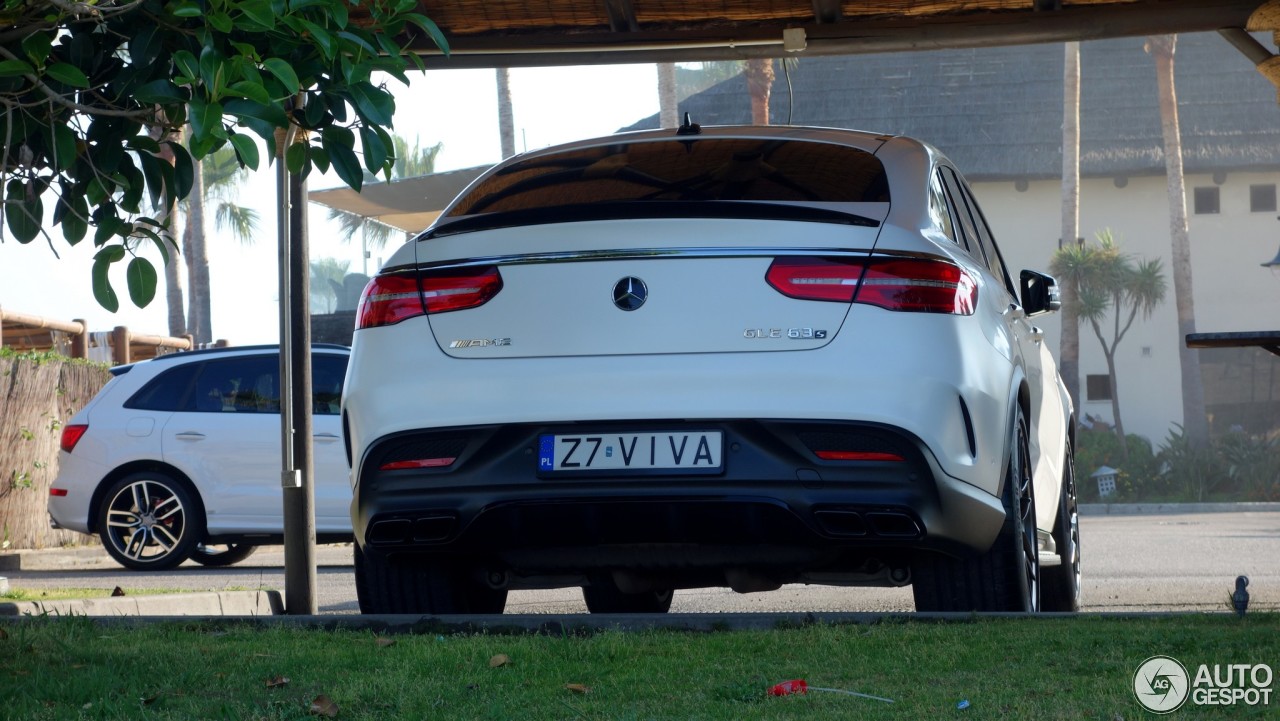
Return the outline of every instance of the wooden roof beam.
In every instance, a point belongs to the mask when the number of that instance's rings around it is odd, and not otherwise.
[[[611,32],[635,32],[639,30],[633,0],[603,0],[605,8],[609,21]]]
[[[840,22],[842,19],[842,4],[841,0],[812,0],[813,11],[815,19],[818,24],[831,24]]]

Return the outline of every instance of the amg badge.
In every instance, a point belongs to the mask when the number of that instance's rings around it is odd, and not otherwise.
[[[449,348],[454,349],[480,347],[503,346],[510,346],[512,343],[510,338],[496,338],[494,339],[466,339],[453,341],[449,344]]]

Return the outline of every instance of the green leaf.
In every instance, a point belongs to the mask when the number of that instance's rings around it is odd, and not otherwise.
[[[336,128],[329,128],[322,136],[323,145],[328,152],[334,170],[342,181],[358,192],[362,189],[363,175],[358,158],[351,146],[350,139],[328,131]]]
[[[119,310],[119,299],[110,282],[109,273],[111,266],[125,257],[125,249],[120,246],[108,246],[99,251],[95,256],[92,271],[92,279],[93,291],[95,298],[103,308],[113,313]]]
[[[61,170],[68,170],[74,165],[76,158],[76,136],[69,126],[60,123],[53,126],[53,144],[55,167]]]
[[[46,61],[51,51],[52,34],[43,32],[33,32],[22,40],[22,47],[23,51],[35,64],[40,65]]]
[[[33,240],[39,235],[43,218],[43,207],[40,195],[33,192],[28,196],[26,185],[21,180],[13,179],[7,184],[5,217],[10,231],[18,242],[24,244]]]
[[[193,81],[200,77],[199,63],[193,53],[187,50],[180,50],[174,53],[173,58],[175,64],[179,70],[179,75],[184,78],[187,78]]]
[[[221,123],[223,112],[221,104],[214,102],[206,102],[202,97],[194,96],[189,103],[190,109],[190,122],[193,142],[208,142],[209,139],[217,137],[224,131]]]
[[[176,17],[183,18],[197,18],[203,15],[202,7],[197,3],[188,1],[184,1],[175,4],[170,8],[170,12]]]
[[[129,41],[130,64],[137,67],[144,67],[154,62],[162,49],[161,43],[157,41],[158,26],[148,23],[143,23]]]
[[[332,60],[335,54],[335,40],[332,34],[324,28],[304,18],[298,18],[298,21],[319,48],[326,60]]]
[[[273,29],[276,24],[276,15],[273,11],[270,0],[245,0],[239,4],[240,11],[244,14],[245,18],[267,30]],[[335,6],[342,6],[340,2]]]
[[[366,168],[375,175],[382,171],[387,164],[388,158],[388,152],[381,138],[372,126],[362,126],[359,131]]]
[[[206,15],[206,22],[220,33],[230,34],[234,27],[233,21],[229,14],[222,12],[214,12]]]
[[[160,145],[158,141],[146,135],[137,135],[127,140],[125,144],[129,149],[137,151],[145,151],[149,153],[156,153],[160,152]]]
[[[64,194],[59,200],[59,207],[55,209],[55,224],[60,221],[64,238],[73,246],[79,243],[87,235],[89,215],[88,205],[83,195],[68,196]]]
[[[382,126],[392,125],[394,112],[394,101],[389,93],[365,81],[351,85],[350,89],[351,97],[359,115],[367,122]]]
[[[194,183],[194,166],[190,153],[180,143],[171,141],[169,144],[174,155],[174,175],[175,185],[173,194],[175,201],[180,201],[186,198],[190,193]]]
[[[349,23],[349,15],[347,7],[347,3],[341,2],[334,2],[329,9],[329,17],[338,28],[345,29]]]
[[[239,99],[233,99],[226,102],[223,109],[224,115],[230,115],[237,118],[255,118],[269,123],[276,127],[286,127],[289,119],[278,105],[257,103],[251,100]]]
[[[72,87],[85,88],[89,88],[89,80],[82,70],[75,66],[64,62],[52,64],[45,68],[45,73],[49,76],[56,80]]]
[[[246,80],[233,83],[228,87],[228,93],[239,95],[264,105],[271,104],[271,99],[262,84]]]
[[[163,208],[163,195],[165,179],[161,166],[163,162],[155,155],[150,152],[139,152],[139,161],[151,203],[153,208],[159,210]]]
[[[33,67],[29,64],[21,60],[12,59],[0,61],[0,77],[14,77],[26,75],[33,75],[35,72]]]
[[[215,100],[220,99],[226,80],[226,58],[215,48],[211,46],[205,46],[201,52],[199,62],[200,77],[206,87],[211,98]]]
[[[150,261],[141,257],[135,257],[128,265],[126,271],[127,282],[130,298],[137,307],[146,307],[154,298],[157,286],[158,274]]]
[[[327,173],[331,165],[329,154],[322,145],[314,144],[309,147],[308,153],[311,159],[312,165],[322,173]]]
[[[438,48],[442,51],[444,55],[448,56],[450,52],[448,42],[436,23],[426,16],[419,13],[406,13],[403,17],[407,21],[418,26],[426,32]]]
[[[256,142],[250,136],[242,134],[232,134],[229,139],[241,164],[252,170],[257,170],[259,165],[259,149]]]
[[[278,79],[290,96],[296,94],[300,88],[299,80],[292,66],[286,61],[280,58],[268,58],[262,62],[264,69]]]
[[[188,92],[177,86],[169,79],[161,78],[144,84],[136,89],[133,94],[134,98],[140,103],[147,104],[157,104],[162,105],[186,102],[189,96]]]
[[[304,119],[308,128],[315,129],[322,126],[327,115],[328,109],[328,105],[325,96],[320,93],[309,93],[307,96],[307,101],[304,108]]]
[[[295,142],[286,149],[285,156],[286,167],[290,173],[296,174],[301,172],[308,165],[309,157],[309,144],[304,142]]]
[[[366,38],[355,32],[349,31],[341,31],[337,33],[337,38],[346,39],[351,43],[363,49],[371,55],[377,55],[378,51]]]

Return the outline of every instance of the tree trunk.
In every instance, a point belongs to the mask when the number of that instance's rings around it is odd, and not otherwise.
[[[210,314],[211,306],[206,231],[205,193],[202,162],[196,161],[193,165],[193,185],[188,200],[188,217],[183,239],[183,246],[186,256],[189,285],[189,307],[188,314],[189,328],[197,343],[208,343],[212,341]]]
[[[676,128],[681,124],[678,115],[678,101],[676,77],[676,67],[674,63],[658,63],[656,67],[658,79],[658,91],[660,111],[660,128]]]
[[[163,225],[160,234],[166,245],[168,256],[164,266],[164,270],[168,316],[168,334],[172,337],[180,337],[186,334],[187,330],[186,316],[184,310],[183,274],[183,259],[175,239],[174,227],[176,220],[176,203],[171,196],[166,195],[166,205],[159,219]],[[162,160],[172,166],[175,162],[175,157],[169,145],[162,143],[159,155]]]
[[[1183,426],[1193,447],[1201,448],[1208,444],[1208,429],[1201,370],[1198,351],[1185,345],[1185,335],[1196,332],[1191,259],[1177,102],[1174,80],[1174,56],[1177,35],[1150,36],[1146,48],[1155,57],[1170,209],[1171,261],[1178,326],[1177,342],[1181,371]]]
[[[1079,42],[1065,42],[1064,69],[1064,99],[1062,187],[1062,220],[1059,247],[1065,243],[1079,242],[1079,159],[1080,137],[1079,119],[1080,91]],[[1059,360],[1061,377],[1076,408],[1081,408],[1079,358],[1079,292],[1074,283],[1068,282],[1061,285],[1060,290],[1062,298]]]
[[[1117,437],[1122,461],[1127,462],[1128,458],[1127,437],[1121,415],[1121,408],[1118,393],[1118,382],[1113,350],[1104,353],[1107,364],[1113,419],[1114,431]]]
[[[749,91],[752,117],[752,123],[758,125],[768,125],[770,120],[769,105],[771,90],[774,79],[773,59],[769,58],[752,58],[747,60],[745,72]]]
[[[498,104],[498,113],[501,148],[501,156],[504,159],[512,156],[516,153],[515,146],[513,105],[510,84],[510,72],[508,68],[497,68],[495,72]]]

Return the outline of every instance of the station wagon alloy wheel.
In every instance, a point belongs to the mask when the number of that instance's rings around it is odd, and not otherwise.
[[[106,550],[121,564],[132,569],[164,569],[176,566],[189,556],[200,531],[194,527],[199,523],[190,494],[177,482],[161,474],[133,474],[120,480],[108,492],[101,511],[100,526]]]

